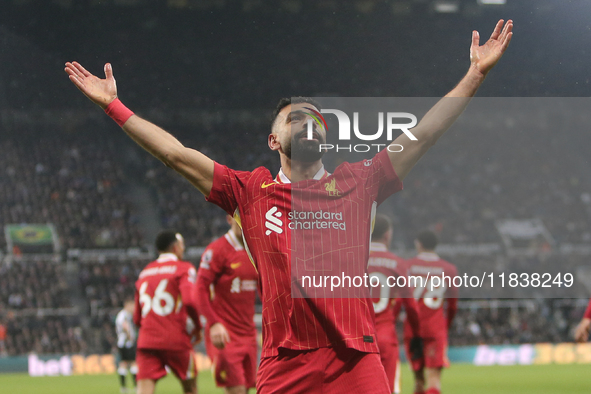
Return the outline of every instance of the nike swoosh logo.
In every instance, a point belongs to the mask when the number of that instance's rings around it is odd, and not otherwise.
[[[273,182],[269,184],[268,185],[265,181],[261,186],[262,190],[263,189],[276,184],[277,183]]]
[[[230,263],[231,269],[235,269],[239,267],[242,264],[240,263],[232,263],[231,265]]]

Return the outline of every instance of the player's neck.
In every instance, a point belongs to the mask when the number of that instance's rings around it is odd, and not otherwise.
[[[287,158],[286,156],[282,155],[281,160],[281,167],[284,174],[292,183],[297,182],[303,180],[313,179],[314,177],[323,166],[321,159],[314,162],[304,162],[292,160]]]
[[[375,251],[383,252],[387,252],[389,251],[388,247],[385,243],[378,240],[374,241],[372,241],[370,245],[370,250]]]
[[[158,257],[157,262],[175,261],[179,261],[180,260],[178,256],[175,253],[171,252],[161,252]]]
[[[421,258],[425,258],[429,259],[438,258],[438,256],[435,250],[418,250],[417,257]]]
[[[389,247],[391,238],[389,236],[388,238],[388,233],[385,233],[380,239],[376,239],[374,242],[372,239],[372,243],[375,242],[383,245],[386,249],[387,250],[389,250]]]
[[[244,244],[243,239],[241,233],[239,236],[237,233],[232,227],[230,230],[236,242],[238,242],[239,245],[244,246]]]

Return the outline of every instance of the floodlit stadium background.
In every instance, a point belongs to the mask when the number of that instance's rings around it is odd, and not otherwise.
[[[412,1],[332,0],[87,0],[3,1],[0,22],[0,224],[7,235],[0,239],[0,323],[8,329],[0,357],[0,372],[28,372],[33,352],[42,361],[67,357],[78,373],[114,372],[112,353],[115,342],[113,319],[141,269],[153,256],[152,241],[160,228],[178,228],[191,247],[187,258],[197,265],[203,246],[226,231],[223,211],[208,203],[185,181],[135,146],[110,119],[80,95],[63,72],[64,61],[76,60],[99,76],[104,63],[112,62],[121,100],[136,112],[171,131],[186,144],[235,169],[248,170],[263,164],[276,173],[280,161],[266,146],[270,113],[280,97],[298,96],[385,96],[440,97],[450,90],[467,69],[471,30],[479,30],[484,41],[498,18],[514,19],[516,34],[510,48],[478,93],[482,97],[588,97],[591,72],[589,1],[540,0],[536,1],[416,0]],[[455,263],[499,267],[508,265],[545,269],[577,265],[577,276],[584,284],[573,299],[463,300],[450,336],[452,362],[492,364],[591,362],[589,348],[566,345],[591,293],[591,271],[579,268],[591,257],[591,184],[588,129],[563,127],[565,119],[583,116],[578,108],[563,107],[559,116],[542,122],[537,116],[529,129],[492,127],[502,122],[456,125],[405,179],[405,190],[387,207],[395,222],[394,250],[402,256],[411,257],[413,235],[428,226],[440,234],[442,256]],[[500,224],[504,219],[534,223],[540,230],[533,239],[515,243]],[[516,167],[511,157],[528,161],[528,168]],[[461,137],[462,150],[454,149]],[[522,118],[532,117],[524,108]]]

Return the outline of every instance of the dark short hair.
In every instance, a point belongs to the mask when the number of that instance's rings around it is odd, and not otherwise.
[[[165,230],[160,232],[156,238],[155,245],[158,252],[164,252],[169,250],[174,243],[178,241],[177,236],[177,232],[172,230]]]
[[[432,231],[428,230],[423,230],[417,235],[416,239],[421,245],[424,249],[429,250],[435,250],[436,246],[437,246],[438,242],[436,234]]]
[[[287,106],[292,104],[305,103],[309,103],[315,107],[319,110],[321,110],[321,106],[317,101],[310,97],[305,97],[300,96],[294,97],[281,98],[272,114],[271,121],[271,127],[273,126],[276,119],[281,110]]]
[[[375,240],[382,238],[385,233],[390,230],[392,226],[390,218],[385,215],[381,214],[377,214],[375,218],[374,228],[372,235],[372,239]]]

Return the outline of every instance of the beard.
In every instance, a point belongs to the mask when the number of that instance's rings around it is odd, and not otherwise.
[[[322,158],[326,150],[320,150],[320,145],[325,143],[324,139],[319,132],[315,132],[315,136],[318,140],[309,140],[306,138],[307,134],[307,130],[302,130],[302,131],[295,133],[289,143],[284,149],[285,154],[289,159],[304,162],[314,162]]]

